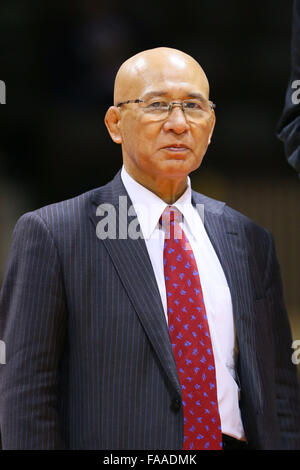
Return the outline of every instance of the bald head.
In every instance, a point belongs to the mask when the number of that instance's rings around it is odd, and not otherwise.
[[[215,114],[209,100],[209,85],[206,75],[197,61],[187,54],[175,49],[161,47],[138,53],[123,63],[116,75],[114,93],[114,106],[110,106],[105,115],[105,124],[114,142],[122,145],[123,164],[129,174],[137,181],[168,203],[177,199],[186,187],[187,175],[199,167],[210,143],[215,123]],[[122,102],[123,106],[116,107]],[[142,100],[137,104],[136,100]]]
[[[177,85],[189,83],[196,88],[200,88],[205,97],[209,98],[209,84],[206,76],[203,70],[197,61],[187,54],[176,49],[163,47],[142,51],[130,58],[122,64],[116,76],[114,90],[114,104],[130,99],[134,99],[138,98],[143,94],[149,92],[153,86],[176,83]]]

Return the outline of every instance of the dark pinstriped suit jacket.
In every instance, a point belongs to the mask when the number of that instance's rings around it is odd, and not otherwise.
[[[109,184],[70,200],[48,206],[22,216],[16,225],[0,301],[1,313],[0,338],[6,342],[6,365],[1,365],[0,386],[0,414],[3,449],[181,449],[183,441],[183,413],[180,404],[181,392],[167,326],[155,277],[144,240],[120,239],[99,240],[96,236],[96,226],[99,221],[95,211],[100,203],[112,203],[118,212],[119,195],[127,195],[119,174]],[[193,203],[205,205],[205,226],[223,267],[231,291],[239,348],[238,376],[241,388],[241,412],[247,438],[252,446],[259,449],[300,448],[299,393],[296,382],[296,371],[291,361],[291,337],[283,299],[279,270],[271,234],[223,203],[193,192]],[[120,222],[122,230],[127,223],[124,218]]]

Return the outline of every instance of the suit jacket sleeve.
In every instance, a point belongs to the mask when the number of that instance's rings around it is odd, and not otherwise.
[[[300,78],[300,0],[294,0],[293,9],[292,39],[291,50],[291,71],[290,80],[287,88],[284,107],[281,118],[278,124],[277,135],[284,143],[286,157],[290,165],[298,172],[300,178],[300,90],[299,86]],[[293,83],[298,86],[292,88]],[[294,82],[298,81],[298,84]]]
[[[7,269],[0,296],[0,337],[6,344],[6,363],[0,366],[0,419],[3,449],[64,449],[64,444],[60,435],[58,413],[57,409],[58,401],[57,393],[59,376],[58,371],[66,333],[66,312],[63,283],[59,257],[50,231],[37,212],[26,214],[20,218],[15,228]]]
[[[275,249],[273,237],[269,234],[271,241],[269,245],[265,275],[265,287],[270,307],[271,317],[271,325],[274,341],[274,351],[276,364],[275,369],[276,399],[277,414],[281,436],[281,444],[283,449],[300,449],[300,392],[296,367],[292,361],[292,339],[288,316],[285,305],[283,289],[279,265]],[[265,331],[266,336],[272,332]]]

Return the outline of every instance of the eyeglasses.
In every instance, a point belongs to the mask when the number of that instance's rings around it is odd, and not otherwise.
[[[145,114],[152,120],[158,121],[167,119],[168,116],[171,112],[174,106],[179,106],[186,117],[187,120],[195,122],[199,122],[205,118],[209,116],[212,109],[216,108],[216,104],[211,101],[207,100],[192,99],[180,101],[174,101],[170,102],[154,100],[148,102],[141,99],[137,99],[133,100],[128,100],[117,104],[117,108],[129,103],[135,103],[140,104],[140,107]]]

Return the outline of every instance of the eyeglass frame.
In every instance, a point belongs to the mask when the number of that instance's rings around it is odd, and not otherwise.
[[[169,103],[168,108],[168,116],[172,110],[174,105],[180,105],[181,108],[183,113],[185,114],[185,111],[183,107],[183,102],[185,101],[173,101]],[[145,101],[141,99],[130,99],[132,100],[128,100],[119,103],[115,106],[120,107],[125,104],[132,103],[137,103],[144,102],[145,104]],[[208,103],[211,109],[215,109],[216,108],[216,104],[210,100],[208,100]]]

